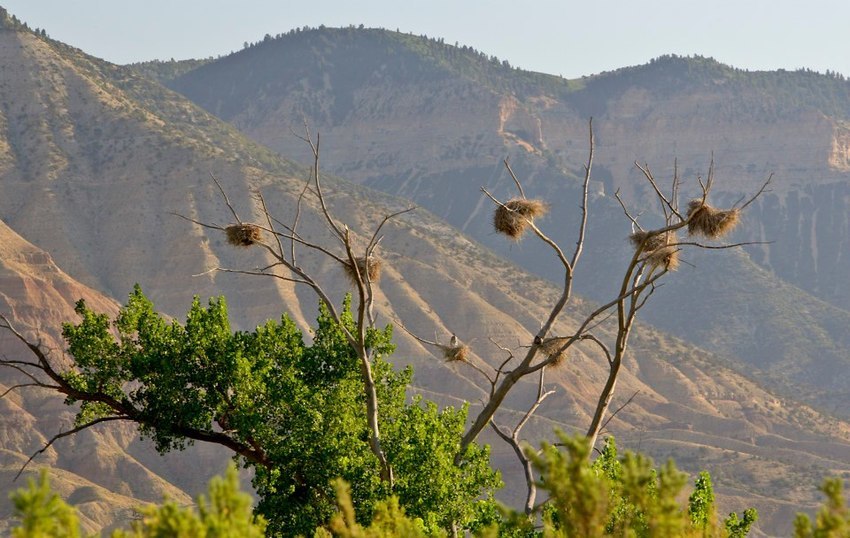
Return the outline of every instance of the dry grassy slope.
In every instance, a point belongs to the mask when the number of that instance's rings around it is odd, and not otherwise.
[[[0,216],[42,248],[77,278],[113,296],[124,296],[138,280],[162,310],[178,316],[188,307],[192,295],[226,294],[237,326],[247,327],[285,310],[304,324],[314,317],[316,301],[309,293],[265,279],[210,273],[194,278],[214,265],[251,268],[269,261],[259,251],[228,248],[221,237],[167,214],[172,210],[206,221],[227,222],[227,213],[205,174],[211,169],[220,177],[244,220],[259,218],[249,191],[261,187],[275,214],[288,221],[305,176],[294,167],[272,159],[203,112],[156,85],[127,77],[126,72],[28,34],[0,32],[0,65],[7,74],[0,83],[5,155],[0,176],[4,189]],[[635,448],[648,448],[663,460],[674,448],[692,471],[710,456],[720,469],[736,469],[737,461],[764,458],[762,474],[782,466],[797,484],[829,471],[849,469],[846,427],[791,403],[780,401],[699,351],[642,326],[617,402],[640,389],[638,397],[611,423],[611,431]],[[435,331],[444,342],[452,330],[474,346],[475,358],[493,365],[503,357],[489,342],[490,337],[513,347],[529,340],[558,291],[480,248],[451,228],[422,212],[409,215],[389,227],[383,244],[387,267],[378,298],[378,312],[384,322],[399,318],[429,338]],[[535,438],[550,437],[552,427],[582,427],[603,374],[598,355],[578,349],[568,365],[548,377],[559,389],[529,432]],[[397,331],[398,363],[414,363],[418,389],[444,403],[480,398],[482,381],[470,370],[444,364],[404,333]],[[361,234],[387,211],[403,205],[397,200],[329,179],[328,195],[335,212]],[[732,477],[718,481],[719,490],[756,498],[761,506],[810,505],[815,497],[814,484],[795,492],[776,487],[757,489]],[[109,453],[110,439],[82,438],[58,445],[57,459],[91,464],[67,447],[79,446],[82,453]],[[345,288],[340,269],[307,256],[302,261],[326,282],[332,297],[342,297]],[[305,236],[327,242],[327,234],[312,204],[300,224]],[[176,475],[169,456],[160,460],[146,454],[134,459],[170,478]],[[89,472],[114,478],[130,473],[116,461],[106,458]],[[494,457],[512,481],[518,476],[508,449],[497,442]],[[505,422],[528,404],[532,387],[526,386],[510,399]],[[575,324],[575,311],[564,316],[556,331],[566,335]],[[779,529],[780,522],[767,520],[762,528]],[[814,439],[832,439],[825,449]],[[580,301],[575,308],[584,311],[589,307]],[[27,409],[31,421],[41,415]],[[44,420],[58,420],[52,412]]]

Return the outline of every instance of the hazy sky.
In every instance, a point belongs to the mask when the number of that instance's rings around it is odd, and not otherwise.
[[[744,69],[808,68],[823,72],[827,69],[850,75],[850,0],[700,0],[587,0],[583,1],[429,0],[240,0],[0,0],[1,5],[33,27],[45,28],[50,36],[115,63],[174,58],[178,59],[214,56],[241,49],[243,43],[303,26],[363,24],[444,38],[448,43],[458,42],[511,62],[515,66],[572,78],[641,63],[663,54],[701,54]]]

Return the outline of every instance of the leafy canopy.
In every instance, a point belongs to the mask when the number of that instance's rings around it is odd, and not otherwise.
[[[306,342],[293,321],[284,315],[279,322],[270,321],[252,331],[231,331],[224,298],[212,299],[206,307],[196,298],[183,324],[163,318],[137,286],[113,323],[79,303],[80,324],[66,324],[63,332],[76,367],[62,375],[77,391],[67,402],[82,401],[76,420],[79,425],[110,416],[126,416],[139,423],[141,434],[152,439],[160,453],[182,448],[196,440],[216,441],[235,450],[242,463],[255,471],[253,482],[260,499],[256,510],[267,519],[269,532],[276,535],[310,535],[317,526],[325,525],[336,511],[335,479],[347,481],[358,521],[369,522],[378,502],[394,494],[410,516],[421,520],[428,531],[473,526],[482,505],[492,504],[492,492],[502,484],[497,473],[490,468],[488,447],[470,446],[460,467],[453,464],[466,419],[467,407],[438,409],[435,404],[406,398],[412,370],[397,371],[385,360],[394,350],[391,327],[367,332],[367,345],[376,353],[373,369],[377,387],[380,426],[386,453],[397,477],[392,490],[380,479],[379,464],[368,445],[369,433],[360,364],[339,323],[321,306],[311,344]],[[345,300],[341,323],[354,329],[349,299]]]

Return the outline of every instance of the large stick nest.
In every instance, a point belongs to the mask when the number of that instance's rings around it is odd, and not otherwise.
[[[670,246],[664,246],[651,252],[647,258],[647,264],[653,267],[662,267],[669,271],[674,271],[678,269],[679,265],[679,247],[672,245]]]
[[[465,362],[468,358],[470,351],[469,347],[463,343],[459,345],[451,346],[441,345],[440,347],[446,360],[450,362]]]
[[[357,275],[358,271],[361,279],[366,283],[367,272],[368,270],[368,278],[372,283],[379,281],[381,275],[382,265],[381,259],[374,256],[369,256],[368,260],[364,257],[359,257],[355,258],[357,270],[355,270],[355,266],[349,261],[345,262],[344,267],[346,273],[352,283],[356,285],[358,281]]]
[[[646,254],[646,263],[652,267],[663,267],[669,271],[675,271],[679,266],[679,254],[680,250],[677,245],[677,237],[675,232],[671,231],[659,233],[652,231],[646,231],[640,230],[630,234],[629,239],[635,248]]]
[[[497,206],[494,214],[493,223],[494,227],[497,232],[502,233],[514,240],[519,240],[526,229],[528,225],[528,221],[536,217],[544,215],[548,210],[547,204],[540,200],[520,198],[508,200],[504,205]]]
[[[694,199],[689,202],[688,207],[688,231],[690,235],[701,235],[711,239],[716,239],[722,237],[732,231],[739,221],[739,209],[735,208],[727,210],[721,210],[713,207],[705,203],[699,199]]]
[[[541,352],[551,359],[552,359],[551,366],[557,366],[563,363],[568,354],[567,349],[564,349],[565,343],[566,345],[570,338],[562,337],[555,337],[544,340],[540,347]]]
[[[245,223],[233,224],[226,227],[225,231],[228,243],[234,246],[248,247],[260,241],[262,237],[261,228],[255,224]]]
[[[629,237],[629,239],[636,249],[642,247],[643,252],[650,252],[667,245],[667,238],[666,233],[658,233],[651,231],[638,230],[632,233]]]

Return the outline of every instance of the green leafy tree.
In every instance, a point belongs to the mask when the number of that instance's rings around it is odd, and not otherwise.
[[[532,450],[526,450],[540,476],[540,486],[550,497],[543,509],[544,527],[542,533],[544,537],[612,536],[621,537],[650,537],[745,536],[756,518],[755,510],[748,509],[741,520],[733,513],[721,529],[710,523],[716,519],[713,491],[708,473],[700,473],[688,503],[684,506],[678,501],[687,477],[676,468],[672,461],[658,469],[653,468],[651,460],[641,455],[628,452],[619,457],[613,438],[607,439],[599,458],[588,464],[589,446],[586,438],[569,436],[559,432],[559,445],[544,444],[539,454]],[[514,518],[505,527],[515,535],[533,535],[531,520]]]
[[[696,480],[694,490],[689,499],[688,512],[693,526],[702,530],[704,534],[710,535],[715,525],[714,510],[714,494],[709,473],[702,471]]]
[[[827,498],[824,504],[817,513],[814,525],[807,515],[802,513],[798,514],[794,522],[794,538],[836,538],[850,536],[850,510],[846,507],[842,482],[839,478],[827,479],[821,487],[821,491],[825,494]]]
[[[328,538],[332,536],[343,538],[424,538],[430,536],[435,537],[445,535],[439,530],[435,530],[429,533],[421,519],[413,519],[408,517],[400,506],[396,497],[380,501],[375,505],[375,512],[370,525],[365,527],[357,523],[349,486],[344,481],[338,480],[334,484],[336,489],[339,511],[333,516],[327,529],[322,527],[316,530],[313,538]]]
[[[743,538],[747,536],[752,526],[758,519],[758,512],[753,508],[745,509],[740,519],[737,513],[733,512],[724,520],[724,525],[728,538]]]
[[[12,538],[79,538],[81,534],[77,515],[74,509],[67,504],[55,493],[50,490],[49,481],[45,470],[40,473],[39,481],[29,478],[27,488],[20,489],[10,495],[14,511],[13,515],[21,521],[20,525],[12,531]]]
[[[236,467],[231,464],[224,477],[214,477],[208,487],[208,496],[201,495],[198,500],[198,511],[180,506],[174,502],[166,500],[162,505],[151,505],[140,509],[142,517],[130,530],[117,530],[111,534],[112,538],[263,538],[266,525],[265,520],[252,514],[250,496],[240,491]],[[30,479],[28,488],[16,490],[11,496],[15,509],[15,516],[21,520],[21,524],[11,532],[14,538],[75,538],[80,536],[78,519],[75,509],[64,502],[50,489],[46,472],[42,472],[38,483]]]
[[[151,437],[160,453],[182,448],[197,440],[219,443],[233,450],[244,464],[255,471],[253,482],[260,499],[256,510],[266,517],[272,535],[311,535],[316,527],[326,524],[337,510],[334,480],[341,478],[351,485],[351,498],[358,521],[366,523],[372,518],[377,502],[394,494],[410,516],[420,518],[429,531],[474,526],[482,504],[492,503],[492,493],[502,482],[489,465],[489,449],[475,445],[468,446],[461,466],[454,463],[466,419],[466,407],[440,409],[419,399],[406,402],[412,370],[395,371],[385,358],[394,351],[391,328],[367,330],[366,345],[371,351],[385,455],[397,475],[393,484],[381,479],[381,466],[370,446],[360,362],[345,333],[355,331],[349,300],[345,300],[338,323],[322,303],[311,345],[286,315],[278,322],[268,322],[252,331],[231,331],[224,298],[213,299],[204,307],[196,298],[183,324],[163,318],[137,286],[113,323],[78,302],[79,324],[66,324],[63,332],[77,369],[55,373],[70,403],[82,402],[76,420],[78,429],[106,420],[134,420],[144,436]]]

